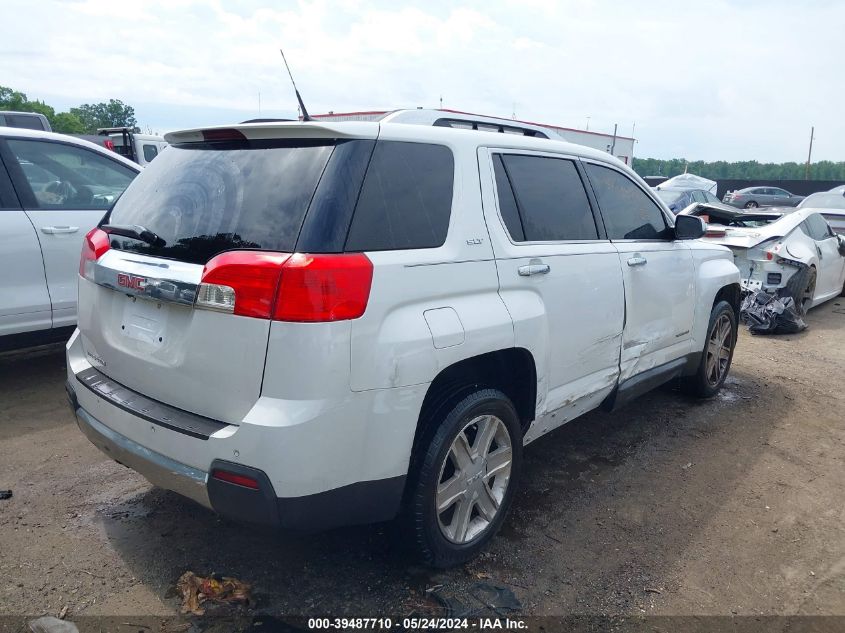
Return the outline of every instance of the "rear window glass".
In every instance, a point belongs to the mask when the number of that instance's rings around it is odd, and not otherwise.
[[[41,118],[40,117],[23,115],[13,115],[7,114],[5,117],[7,126],[12,127],[37,130],[45,130],[46,128]]]
[[[108,219],[110,224],[143,226],[165,240],[164,246],[153,246],[141,241],[112,235],[112,245],[126,250],[203,264],[219,252],[235,249],[254,249],[288,252],[293,251],[308,206],[333,149],[333,144],[300,143],[296,145],[261,144],[228,146],[219,144],[173,146],[147,166],[115,205]]]
[[[454,175],[454,160],[451,150],[441,145],[379,140],[373,153],[361,190],[346,243],[346,251],[369,251],[430,248],[441,246],[445,242],[451,213]]]

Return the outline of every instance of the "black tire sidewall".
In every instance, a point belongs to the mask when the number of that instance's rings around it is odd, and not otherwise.
[[[425,451],[418,463],[411,499],[408,510],[418,553],[425,562],[436,567],[448,567],[465,562],[476,556],[496,534],[506,517],[516,489],[518,485],[522,454],[522,431],[515,408],[506,395],[496,389],[481,389],[464,397],[451,408],[426,442],[421,443],[420,450]],[[435,498],[441,467],[454,439],[472,418],[486,414],[495,415],[504,422],[511,437],[512,453],[511,472],[508,487],[497,515],[485,532],[468,544],[455,544],[445,538],[440,529],[435,508]]]

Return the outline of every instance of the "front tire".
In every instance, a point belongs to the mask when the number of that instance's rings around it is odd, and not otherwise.
[[[682,383],[685,391],[692,395],[704,398],[713,396],[720,390],[726,379],[730,368],[737,338],[737,318],[732,306],[727,301],[719,301],[712,309],[707,332],[707,336],[699,365],[695,374],[684,379]]]
[[[416,551],[424,562],[436,567],[449,567],[463,563],[475,557],[489,542],[500,528],[508,512],[518,481],[522,455],[522,434],[518,416],[512,403],[502,392],[492,389],[481,389],[466,396],[449,409],[442,421],[431,420],[429,438],[420,447],[424,452],[417,461],[410,493],[408,517],[413,533]]]

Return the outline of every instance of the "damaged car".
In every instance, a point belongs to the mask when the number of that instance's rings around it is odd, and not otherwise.
[[[808,208],[768,210],[764,212],[729,211],[706,204],[688,206],[681,214],[701,217],[708,224],[704,240],[726,246],[733,252],[735,265],[740,269],[742,290],[749,292],[763,291],[780,297],[791,296],[802,315],[809,309],[841,294],[845,294],[845,236],[837,235],[825,218],[826,209]]]

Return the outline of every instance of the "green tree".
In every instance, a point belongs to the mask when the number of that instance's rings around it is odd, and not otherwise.
[[[129,127],[138,130],[133,107],[125,104],[121,100],[110,99],[108,103],[83,104],[76,108],[71,108],[70,113],[75,116],[81,121],[86,133],[96,133],[97,128],[112,127]]]
[[[24,106],[28,101],[26,94],[5,86],[0,86],[0,109],[7,110],[25,111]]]
[[[55,132],[66,134],[84,134],[86,131],[85,126],[78,116],[69,112],[60,112],[53,117],[51,121],[51,126]]]

